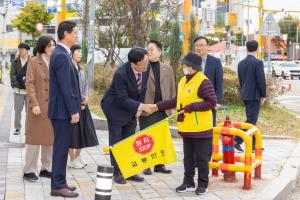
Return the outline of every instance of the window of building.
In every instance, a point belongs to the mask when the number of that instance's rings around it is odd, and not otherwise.
[[[47,26],[46,29],[48,34],[55,34],[55,26]]]

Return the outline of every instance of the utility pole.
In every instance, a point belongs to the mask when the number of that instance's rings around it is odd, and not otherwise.
[[[231,35],[230,18],[230,0],[229,0],[224,1],[226,2],[227,19],[227,24],[226,28],[227,34],[226,41],[225,52],[225,56],[226,64],[228,67],[229,63],[229,59],[231,55]]]
[[[82,63],[87,63],[88,45],[88,37],[89,21],[90,21],[89,14],[89,1],[91,0],[86,0],[81,2],[84,4],[83,12],[82,25]]]
[[[88,67],[87,72],[89,84],[89,91],[90,93],[93,89],[94,71],[94,55],[95,37],[95,33],[94,29],[95,25],[95,0],[89,0],[89,19],[88,44],[88,55],[87,59]]]
[[[1,13],[0,13],[2,16],[3,21],[2,36],[2,59],[3,63],[2,66],[6,65],[5,64],[6,47],[6,16],[8,7],[8,3],[10,3],[6,0],[3,0],[2,3],[3,9]]]
[[[65,20],[66,18],[66,12],[67,14],[66,5],[66,0],[61,0],[61,11],[58,15],[58,20],[57,21],[58,23],[56,24],[58,24]]]
[[[258,8],[259,14],[259,27],[261,27],[263,22],[263,0],[259,0],[259,4]],[[258,59],[262,60],[263,59],[262,56],[262,37],[261,33],[259,33],[258,38]]]
[[[246,39],[248,42],[249,38],[249,18],[250,20],[249,13],[249,0],[248,1],[247,14],[247,34]]]
[[[186,55],[188,53],[189,49],[189,38],[191,30],[190,24],[190,20],[192,9],[192,0],[184,0],[183,9],[183,18],[182,31],[184,36],[183,39],[183,55]]]

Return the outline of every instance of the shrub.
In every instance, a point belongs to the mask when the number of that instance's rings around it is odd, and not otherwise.
[[[238,78],[236,72],[226,67],[223,68],[224,72],[224,79],[223,104],[240,104],[242,103],[240,99],[240,88]],[[276,96],[276,88],[275,86],[276,80],[270,77],[271,78],[266,78],[267,89],[267,103],[269,103],[273,101],[273,100]]]
[[[238,78],[236,72],[226,67],[224,67],[223,70],[223,86],[224,84],[223,93],[223,104],[241,104],[240,97],[240,90]]]
[[[94,73],[94,90],[99,93],[103,93],[109,86],[111,82],[113,75],[117,68],[118,67],[109,67],[111,66],[104,67],[104,65],[99,64],[95,64]]]

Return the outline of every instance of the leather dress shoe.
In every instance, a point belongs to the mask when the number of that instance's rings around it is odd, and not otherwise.
[[[236,149],[241,152],[245,152],[244,151],[240,145],[241,144],[236,144],[234,145],[235,149]]]
[[[76,190],[76,186],[72,186],[66,185],[66,188],[71,191],[75,191]]]
[[[135,176],[132,176],[126,179],[128,180],[136,182],[143,182],[144,180],[144,178],[138,175],[133,175]]]
[[[162,173],[169,174],[173,171],[171,170],[169,170],[165,168],[165,165],[159,165],[154,167],[154,172],[158,172]]]
[[[147,175],[151,175],[152,173],[151,169],[149,168],[148,168],[144,170],[143,173],[143,174]]]
[[[78,197],[79,194],[75,192],[73,192],[67,189],[68,188],[62,188],[64,189],[52,190],[51,191],[50,195],[53,196],[57,196],[70,198],[74,198]]]
[[[124,179],[122,175],[116,175],[113,177],[113,181],[118,184],[126,184],[126,180]]]

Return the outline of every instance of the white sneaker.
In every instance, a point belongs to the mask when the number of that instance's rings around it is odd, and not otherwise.
[[[78,160],[79,159],[76,159],[72,161],[70,160],[68,164],[68,167],[77,169],[81,169],[84,168],[84,165],[81,164]]]
[[[82,160],[80,154],[77,159],[83,166],[87,166],[88,164],[84,161]]]

